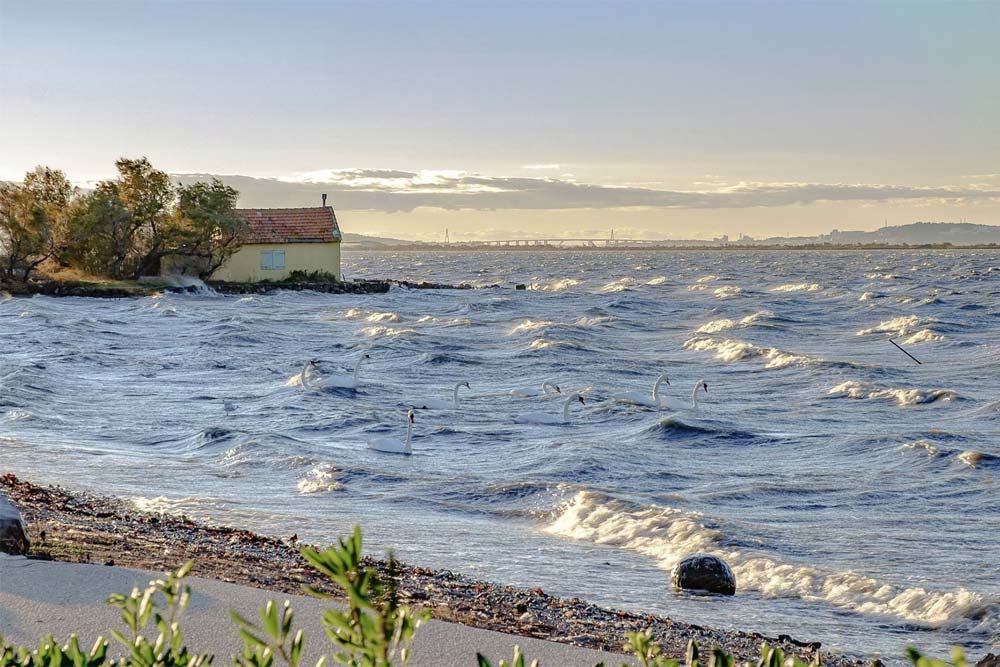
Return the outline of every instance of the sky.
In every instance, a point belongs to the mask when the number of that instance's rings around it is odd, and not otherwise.
[[[81,185],[113,175],[115,158],[142,156],[181,179],[222,175],[241,190],[243,206],[310,206],[326,191],[345,231],[426,239],[518,238],[615,235],[620,238],[708,238],[722,234],[795,235],[931,220],[1000,223],[1000,2],[809,2],[466,2],[103,1],[0,0],[0,179],[17,180],[38,163],[58,168]]]

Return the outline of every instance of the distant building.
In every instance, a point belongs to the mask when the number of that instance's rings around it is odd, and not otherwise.
[[[256,282],[264,280],[279,280],[289,277],[293,271],[329,273],[342,280],[340,249],[342,237],[334,211],[331,207],[325,206],[327,195],[323,195],[324,206],[307,208],[241,209],[235,210],[247,223],[247,232],[242,246],[211,276],[212,280],[235,282]]]

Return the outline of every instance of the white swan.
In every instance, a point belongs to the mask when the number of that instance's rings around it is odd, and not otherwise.
[[[384,453],[401,454],[407,455],[412,454],[411,439],[413,423],[414,423],[414,412],[412,409],[407,412],[407,421],[408,419],[406,438],[404,442],[396,438],[388,437],[375,438],[369,441],[368,445],[370,449]]]
[[[638,391],[633,391],[616,394],[612,397],[618,402],[627,403],[662,409],[667,407],[666,397],[660,395],[660,388],[662,383],[670,384],[669,380],[666,373],[661,373],[657,378],[654,384],[651,396]]]
[[[536,387],[529,387],[513,389],[508,392],[509,395],[515,397],[537,397],[561,394],[561,390],[559,386],[555,384],[550,380],[546,380],[542,383],[540,388]]]
[[[585,399],[579,394],[574,393],[567,398],[561,413],[553,414],[548,412],[536,411],[521,414],[515,418],[515,422],[530,424],[564,424],[569,422],[569,411],[571,406],[575,401],[585,405]]]
[[[412,407],[420,409],[439,409],[443,410],[459,408],[459,389],[463,387],[471,390],[470,384],[466,381],[457,383],[454,387],[453,396],[453,401],[430,397],[418,402],[413,402]]]
[[[339,374],[323,376],[321,385],[325,387],[356,389],[359,383],[358,377],[361,364],[365,360],[370,359],[370,355],[366,353],[359,358],[354,367],[352,375]],[[320,362],[315,361],[311,362],[314,367]]]
[[[692,391],[691,398],[691,407],[694,411],[698,409],[697,397],[697,393],[699,389],[703,389],[708,394],[708,389],[706,381],[704,379],[700,379],[695,385]]]

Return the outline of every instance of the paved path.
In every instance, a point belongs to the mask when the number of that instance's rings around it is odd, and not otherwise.
[[[135,584],[142,587],[159,574],[114,567],[32,560],[0,554],[0,633],[9,641],[34,645],[40,637],[51,634],[63,640],[71,631],[79,634],[82,645],[89,648],[98,635],[109,637],[110,628],[123,628],[117,610],[102,603],[113,592],[129,592]],[[232,608],[251,620],[259,620],[257,611],[271,598],[281,601],[291,598],[296,614],[296,626],[304,629],[307,637],[304,665],[311,665],[328,644],[320,620],[321,613],[328,603],[310,597],[293,596],[194,577],[187,579],[195,591],[183,625],[186,641],[195,651],[213,653],[220,667],[231,663],[230,656],[243,650],[228,612]],[[481,651],[496,665],[501,657],[510,659],[515,644],[520,644],[529,659],[538,658],[543,667],[590,667],[602,661],[609,667],[619,667],[625,656],[499,633],[440,621],[432,621],[419,630],[413,649],[412,667],[476,667],[476,650]]]

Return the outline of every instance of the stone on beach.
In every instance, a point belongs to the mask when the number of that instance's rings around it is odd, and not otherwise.
[[[16,555],[23,555],[27,553],[29,548],[26,526],[19,511],[4,495],[0,493],[0,552]]]
[[[705,554],[694,554],[686,557],[676,564],[671,573],[671,581],[676,588],[685,590],[700,591],[725,595],[734,595],[736,591],[736,581],[734,573],[724,560],[716,556]]]

